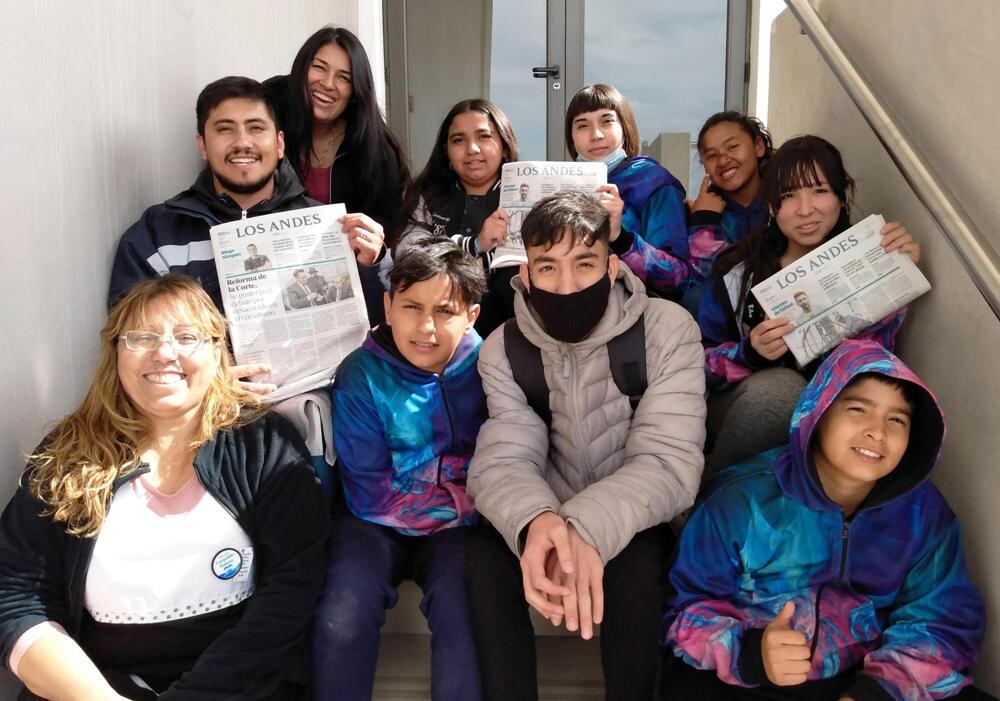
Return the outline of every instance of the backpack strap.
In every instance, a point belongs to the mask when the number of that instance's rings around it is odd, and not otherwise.
[[[551,428],[552,417],[549,402],[549,388],[545,379],[542,359],[540,349],[528,341],[517,325],[516,319],[512,318],[506,321],[503,326],[505,352],[511,367],[513,378],[524,393],[529,405],[545,423],[547,427]]]
[[[633,413],[636,409],[648,385],[646,364],[644,315],[640,315],[636,323],[624,333],[610,340],[607,345],[611,372],[615,383],[621,393],[628,397]]]

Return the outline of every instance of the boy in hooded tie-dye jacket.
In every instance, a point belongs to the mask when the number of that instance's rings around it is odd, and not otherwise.
[[[468,614],[464,578],[464,559],[478,515],[465,487],[467,470],[487,408],[477,365],[481,339],[473,329],[486,281],[477,261],[445,237],[417,237],[395,263],[389,275],[390,291],[385,295],[386,322],[372,331],[361,347],[349,355],[338,368],[333,393],[334,435],[346,511],[335,514],[325,590],[317,614],[313,651],[314,697],[326,700],[371,698],[382,623],[398,597],[396,588],[405,576],[414,579],[424,592],[421,608],[432,628],[431,686],[434,699],[474,701],[480,697],[479,672]]]
[[[686,524],[670,579],[672,590],[666,617],[666,642],[678,658],[664,678],[664,698],[789,699],[875,701],[919,701],[963,695],[983,632],[983,600],[967,577],[958,522],[929,477],[940,453],[945,427],[934,394],[904,365],[881,345],[866,341],[845,341],[823,363],[802,395],[792,418],[789,447],[776,449],[721,474],[715,487]]]

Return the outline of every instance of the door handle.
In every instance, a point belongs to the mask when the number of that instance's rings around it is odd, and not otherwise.
[[[540,66],[532,67],[532,73],[534,78],[558,78],[560,71],[560,65],[554,65],[552,66]]]

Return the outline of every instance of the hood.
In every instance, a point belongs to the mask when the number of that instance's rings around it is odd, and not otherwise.
[[[166,202],[168,208],[177,209],[199,216],[212,219],[214,223],[229,221],[241,218],[243,209],[227,195],[220,196],[215,192],[213,177],[210,170],[206,166],[201,172],[193,185]],[[322,204],[305,197],[305,190],[287,159],[281,159],[275,172],[275,186],[273,196],[269,199],[259,203],[246,212],[248,216],[257,216],[290,209],[292,201],[301,198],[303,203],[294,208]]]
[[[395,343],[390,327],[386,324],[381,324],[369,332],[361,346],[383,361],[397,368],[403,376],[409,380],[423,383],[435,379],[439,375],[415,367],[403,357]],[[463,336],[452,358],[445,367],[441,376],[448,378],[461,374],[476,364],[478,357],[478,350],[483,340],[474,329]]]
[[[621,263],[615,282],[612,286],[608,305],[603,316],[589,335],[577,343],[571,344],[554,339],[545,332],[538,317],[534,312],[530,304],[528,292],[519,276],[515,276],[510,282],[515,291],[514,308],[519,327],[528,340],[543,351],[559,352],[560,347],[569,346],[585,350],[602,345],[623,333],[631,327],[645,311],[649,301],[643,284],[625,265]]]
[[[883,505],[913,490],[927,479],[939,458],[945,434],[945,422],[937,398],[915,373],[893,354],[877,343],[870,341],[845,340],[822,363],[803,392],[794,411],[790,427],[789,447],[775,466],[776,477],[783,490],[812,509],[839,510],[839,506],[827,497],[821,486],[811,454],[814,433],[820,419],[843,389],[857,376],[864,373],[873,373],[890,377],[909,383],[916,388],[917,402],[913,409],[908,446],[899,464],[890,474],[880,479],[858,510],[868,509]]]

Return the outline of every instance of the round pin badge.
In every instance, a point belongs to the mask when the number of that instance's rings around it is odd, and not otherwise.
[[[212,561],[212,570],[214,575],[221,580],[228,580],[234,577],[241,569],[243,562],[243,558],[241,554],[238,550],[231,548],[227,548],[217,552]]]

